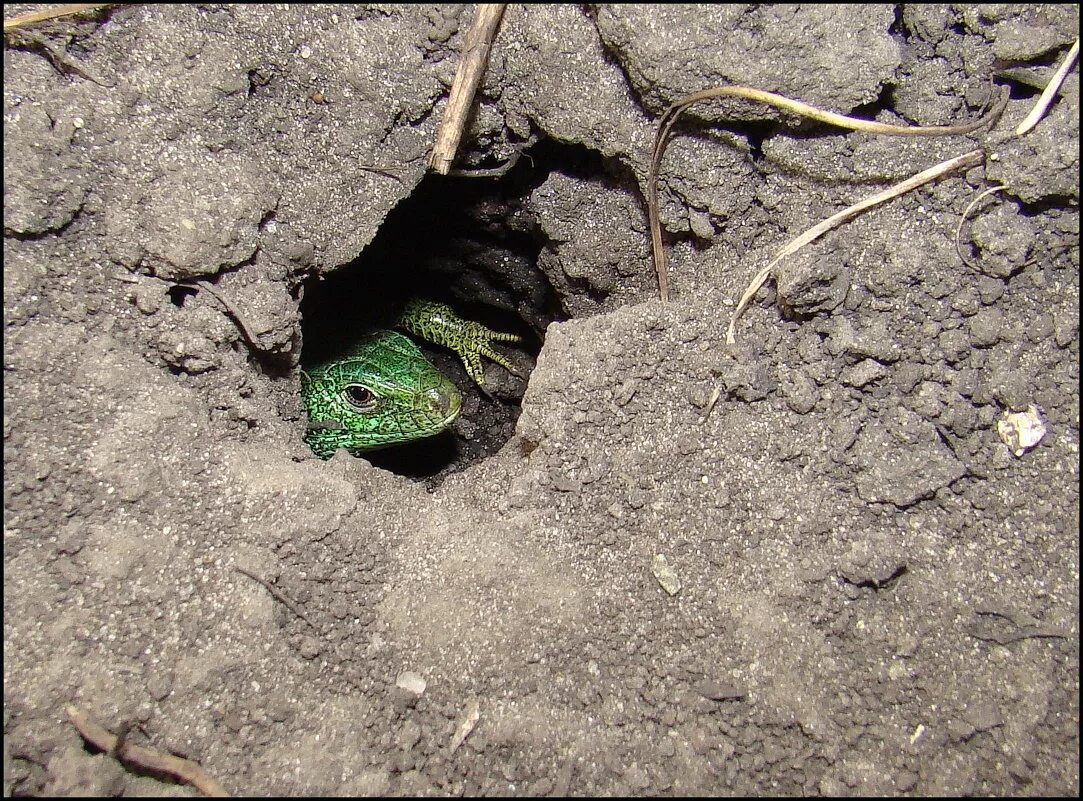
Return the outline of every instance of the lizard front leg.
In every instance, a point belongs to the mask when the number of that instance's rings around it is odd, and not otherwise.
[[[459,355],[468,374],[478,386],[484,388],[484,380],[481,357],[484,356],[514,374],[515,370],[503,355],[494,350],[491,343],[495,341],[510,342],[521,342],[521,337],[514,334],[494,331],[483,324],[462,318],[450,307],[445,304],[416,299],[409,302],[397,322],[397,326],[432,343],[447,347]]]

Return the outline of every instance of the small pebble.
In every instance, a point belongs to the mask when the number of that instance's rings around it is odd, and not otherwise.
[[[671,596],[676,594],[680,590],[681,586],[679,579],[675,571],[668,563],[668,561],[664,555],[659,554],[655,556],[652,562],[651,568],[654,575],[664,590]]]
[[[402,689],[419,696],[425,691],[427,685],[426,681],[419,673],[412,671],[404,671],[397,677],[396,686]]]

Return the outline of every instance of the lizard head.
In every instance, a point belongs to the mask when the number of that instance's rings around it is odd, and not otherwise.
[[[409,339],[392,331],[381,331],[366,338],[344,358],[320,366],[302,375],[302,397],[311,422],[304,439],[319,457],[328,458],[340,447],[356,454],[434,435],[448,427],[458,417],[462,399],[455,385],[435,368]]]

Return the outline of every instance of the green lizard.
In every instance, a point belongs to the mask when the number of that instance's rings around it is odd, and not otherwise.
[[[341,447],[354,455],[431,436],[447,428],[459,414],[462,399],[455,385],[437,370],[410,339],[394,331],[380,330],[367,335],[343,357],[323,364],[301,374],[302,398],[310,420],[305,440],[316,455],[325,460]],[[462,319],[447,305],[414,299],[406,307],[394,325],[433,343],[450,348],[460,355],[469,376],[484,389],[481,355],[512,371],[509,362],[491,347],[493,341],[520,341],[520,336],[494,331],[479,323]]]

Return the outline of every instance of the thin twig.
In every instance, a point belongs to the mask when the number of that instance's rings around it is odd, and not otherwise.
[[[702,415],[700,422],[704,424],[715,407],[721,396],[721,392],[719,386],[713,386]]]
[[[780,249],[770,263],[754,277],[742,295],[731,317],[726,336],[727,345],[731,346],[736,342],[734,333],[736,321],[749,302],[766,280],[774,266],[783,258],[794,253],[802,247],[818,238],[823,234],[867,209],[913,190],[943,175],[958,169],[980,165],[984,158],[984,152],[978,149],[941,163],[843,210],[809,229]]]
[[[1041,94],[1037,102],[1025,119],[1018,125],[1014,132],[1014,136],[1020,136],[1028,132],[1039,122],[1046,112],[1078,57],[1081,41],[1077,38],[1060,66],[1050,80]]]
[[[474,22],[465,39],[461,61],[453,83],[448,102],[429,162],[429,167],[439,174],[447,174],[454,159],[464,132],[474,97],[485,70],[491,45],[507,4],[478,4]]]
[[[79,3],[77,4],[68,4],[49,9],[40,10],[20,15],[4,20],[4,32],[20,27],[60,17],[74,14],[91,9],[104,8],[115,4],[111,3]]]
[[[318,633],[321,631],[293,602],[280,592],[266,580],[242,567],[234,565],[234,570],[250,578],[260,584],[277,600],[289,609],[295,615],[304,621]]]
[[[453,177],[474,179],[481,178],[499,178],[504,176],[513,168],[520,158],[521,154],[518,151],[499,166],[490,168],[457,168],[449,171],[447,174]]]
[[[187,287],[206,291],[225,311],[234,321],[242,335],[248,344],[255,349],[262,352],[258,339],[251,331],[245,322],[243,317],[233,304],[209,282],[203,279],[194,278],[171,281],[151,275],[137,277],[132,275],[119,274],[111,276],[117,280],[133,283],[140,283],[142,279],[151,279],[161,281],[172,287]]]
[[[987,196],[998,191],[1010,188],[1005,185],[999,185],[983,191],[967,206],[958,223],[956,230],[954,239],[956,252],[962,262],[971,269],[975,269],[975,265],[971,262],[962,249],[961,242],[961,236],[962,228],[970,214],[980,201]]]
[[[250,330],[238,310],[220,293],[208,282],[202,279],[191,279],[181,282],[181,285],[193,285],[200,289],[204,290],[220,304],[234,321],[247,343],[257,351],[262,352],[266,349],[261,347],[258,339]]]
[[[358,165],[359,169],[390,178],[404,185],[404,181],[402,177],[391,170],[364,165]]]
[[[974,638],[996,643],[1000,645],[1007,645],[1020,640],[1035,638],[1067,638],[1070,634],[1065,630],[1048,626],[1024,613],[1016,613],[1009,609],[1002,609],[990,607],[974,608],[975,618],[966,628],[967,633]]]
[[[516,148],[505,162],[499,166],[491,168],[465,169],[451,169],[448,174],[453,177],[474,178],[496,178],[503,177],[516,165],[527,149],[534,145],[538,139],[538,134],[532,134],[528,139]]]
[[[58,73],[65,75],[73,74],[106,88],[114,88],[116,84],[93,73],[75,59],[52,45],[41,32],[20,29],[6,32],[9,43],[14,47],[22,48],[43,55]]]
[[[856,131],[901,136],[939,136],[968,134],[990,124],[998,117],[1006,105],[1008,98],[1006,92],[996,107],[987,115],[968,123],[945,127],[897,126],[854,118],[821,109],[774,93],[743,86],[728,86],[701,91],[685,96],[673,104],[660,118],[648,177],[647,200],[653,258],[662,302],[668,302],[669,296],[665,254],[662,242],[657,183],[662,158],[670,131],[682,112],[695,103],[722,97],[733,97],[758,102],[825,123]]]
[[[197,762],[128,743],[126,738],[121,739],[94,721],[85,713],[73,705],[67,705],[65,709],[66,714],[81,736],[94,747],[113,756],[123,764],[143,772],[169,776],[194,787],[205,795],[213,797],[229,797],[225,787],[211,776]]]

